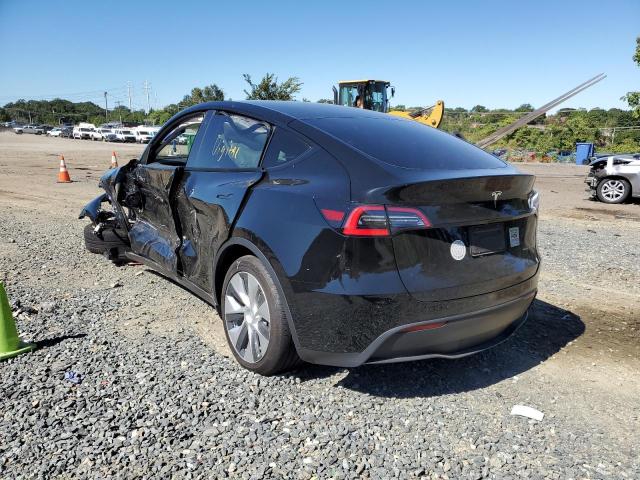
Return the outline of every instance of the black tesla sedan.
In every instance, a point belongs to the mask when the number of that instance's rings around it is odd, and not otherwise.
[[[469,143],[419,123],[361,109],[300,102],[207,102],[184,110],[169,120],[152,140],[140,158],[107,172],[100,181],[106,193],[89,203],[81,214],[93,220],[85,229],[86,248],[116,260],[138,260],[183,286],[218,308],[232,352],[241,365],[263,375],[289,369],[299,361],[350,367],[365,363],[401,361],[435,357],[455,358],[484,350],[504,340],[527,319],[527,311],[536,294],[539,263],[536,241],[538,197],[533,189],[534,179]]]

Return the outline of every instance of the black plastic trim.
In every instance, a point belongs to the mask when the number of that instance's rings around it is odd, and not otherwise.
[[[215,307],[217,306],[217,302],[215,296],[199,287],[183,277],[168,272],[157,263],[149,259],[128,251],[125,255],[129,259],[143,264],[156,272],[182,286],[196,295],[204,301]]]
[[[500,310],[519,302],[532,301],[537,293],[537,289],[506,302],[473,312],[438,318],[427,321],[406,324],[390,329],[375,339],[364,351],[355,353],[340,353],[320,351],[305,349],[298,349],[299,356],[306,362],[343,367],[356,367],[369,362],[368,361],[389,337],[410,327],[445,322],[449,323],[464,320],[470,320],[476,317]],[[492,347],[507,339],[527,318],[527,312],[520,317],[515,318],[510,326],[501,334],[490,341],[484,343],[459,352],[430,354],[407,357],[400,356],[391,358],[377,360],[370,363],[383,363],[398,362],[429,358],[458,358],[473,354]]]

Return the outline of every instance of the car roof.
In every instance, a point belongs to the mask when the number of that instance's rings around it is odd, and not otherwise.
[[[249,101],[223,101],[202,103],[189,108],[177,115],[190,112],[213,109],[218,109],[235,111],[249,115],[253,115],[265,121],[283,121],[285,117],[291,120],[301,120],[317,118],[355,118],[378,117],[383,116],[388,119],[387,114],[352,107],[348,107],[330,104],[294,101],[253,100]]]

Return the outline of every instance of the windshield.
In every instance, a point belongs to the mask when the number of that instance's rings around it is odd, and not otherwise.
[[[475,146],[446,133],[411,120],[396,119],[387,115],[372,115],[365,117],[320,118],[305,120],[310,124],[328,133],[336,138],[385,163],[407,169],[435,170],[476,169],[499,168],[506,167],[505,163]]]
[[[131,135],[131,131],[126,130],[122,130],[124,131],[121,131],[121,133],[127,135]]]
[[[341,84],[339,92],[339,104],[345,106],[357,107],[380,112],[385,112],[386,104],[386,82],[365,82],[353,84]]]
[[[374,83],[369,83],[365,91],[365,97],[364,102],[365,108],[371,110],[381,112],[385,112],[386,90],[385,83],[381,82]]]

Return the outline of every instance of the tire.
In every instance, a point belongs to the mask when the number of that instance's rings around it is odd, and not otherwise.
[[[225,275],[221,295],[220,310],[227,342],[237,362],[250,371],[266,376],[289,370],[300,363],[288,325],[286,302],[276,285],[276,281],[262,262],[254,256],[248,255],[235,260]],[[259,289],[254,288],[255,296],[253,304],[248,294],[252,288],[252,278],[257,282]],[[269,317],[267,322],[266,317],[256,314],[260,312]],[[267,331],[268,340],[264,346]],[[255,347],[250,350],[251,344]],[[268,309],[264,309],[265,303]]]
[[[598,199],[602,202],[612,204],[619,204],[624,202],[629,196],[631,192],[631,188],[630,184],[627,180],[620,178],[605,178],[598,184],[596,192]]]
[[[117,263],[120,263],[125,260],[124,253],[130,250],[128,236],[125,230],[111,227],[105,228],[99,235],[95,233],[93,224],[89,224],[84,227],[84,240],[86,249],[91,253],[107,255],[110,259]]]

